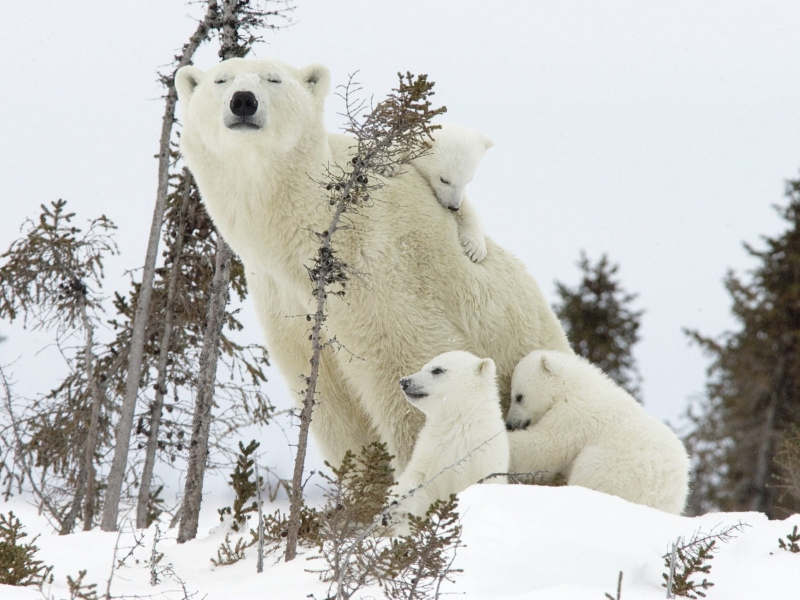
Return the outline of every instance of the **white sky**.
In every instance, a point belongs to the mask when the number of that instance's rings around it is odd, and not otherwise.
[[[426,72],[437,83],[435,100],[448,107],[447,119],[478,129],[495,140],[468,191],[488,234],[522,259],[552,301],[555,279],[574,285],[579,277],[575,264],[582,248],[595,260],[605,251],[620,265],[624,288],[640,294],[636,307],[646,308],[638,354],[646,409],[674,422],[692,394],[702,391],[707,361],[682,333],[684,326],[712,335],[734,326],[721,280],[729,266],[739,270],[753,266],[740,244],[783,229],[771,205],[783,202],[784,180],[796,176],[800,165],[800,77],[798,73],[800,5],[796,0],[753,2],[731,0],[662,2],[565,0],[559,2],[527,1],[407,0],[401,3],[370,0],[299,0],[292,28],[266,36],[256,55],[276,57],[296,66],[318,61],[330,67],[335,85],[356,71],[366,94],[381,98],[396,82],[396,71]],[[204,7],[177,0],[138,0],[134,2],[41,0],[4,6],[0,106],[0,250],[8,247],[25,217],[35,217],[39,205],[63,196],[82,219],[104,213],[118,224],[122,257],[108,264],[112,289],[127,290],[121,273],[142,262],[156,190],[156,154],[163,106],[155,74],[187,39]],[[21,389],[30,393],[52,382],[54,351],[33,355],[47,339],[0,323],[8,340],[0,346],[0,363],[23,357],[14,367]],[[327,105],[329,129],[337,129],[342,102],[331,96]],[[206,69],[216,61],[215,48],[200,53],[195,64]],[[273,400],[285,404],[283,388],[273,385]],[[253,337],[261,339],[254,320],[248,317]]]

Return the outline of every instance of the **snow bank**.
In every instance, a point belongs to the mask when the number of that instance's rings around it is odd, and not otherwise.
[[[654,600],[666,597],[662,584],[663,556],[678,536],[690,537],[700,529],[708,532],[741,522],[748,525],[733,541],[718,546],[708,579],[716,585],[707,592],[707,600],[797,600],[800,596],[800,555],[780,550],[777,542],[800,523],[800,514],[783,521],[770,521],[761,513],[721,513],[692,518],[675,516],[582,488],[485,485],[472,487],[459,496],[466,548],[460,549],[454,566],[465,571],[442,591],[461,594],[470,600],[603,600],[605,592],[615,596],[619,570],[623,572],[622,599],[627,600]],[[255,573],[255,549],[249,549],[245,560],[232,566],[214,567],[210,560],[225,537],[225,530],[217,526],[216,508],[208,503],[201,518],[201,537],[181,546],[174,541],[175,530],[167,531],[158,549],[165,554],[160,564],[171,564],[190,592],[199,592],[195,598],[248,600],[304,598],[312,593],[318,600],[326,596],[327,586],[310,571],[322,565],[307,551],[289,565],[277,555],[266,558],[264,574]],[[88,571],[85,581],[98,584],[98,591],[104,595],[118,536],[114,533],[91,532],[62,536],[53,534],[45,520],[19,498],[0,505],[2,511],[14,510],[31,536],[39,533],[39,558],[54,566],[55,583],[44,591],[57,600],[69,597],[65,576],[76,576],[81,568]],[[154,588],[149,585],[150,574],[147,567],[155,526],[144,533],[143,543],[116,573],[111,586],[112,596],[133,595],[178,599],[184,597],[178,582],[166,578]],[[0,586],[2,600],[41,600],[42,595],[37,589]],[[129,527],[119,538],[118,559],[127,554],[134,538]],[[363,597],[380,597],[373,589],[363,593]]]

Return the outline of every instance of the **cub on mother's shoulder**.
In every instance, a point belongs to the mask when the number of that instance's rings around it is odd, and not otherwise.
[[[688,492],[689,461],[683,444],[669,427],[646,413],[637,401],[596,367],[580,356],[550,351],[534,351],[519,363],[512,378],[512,401],[506,420],[511,450],[510,471],[520,473],[546,471],[566,477],[567,484],[581,486],[614,495],[630,501],[678,514],[683,510]]]
[[[491,474],[508,472],[509,446],[501,411],[494,360],[487,358],[482,359],[464,351],[451,351],[438,356],[423,367],[418,373],[402,378],[400,385],[409,403],[424,413],[426,420],[416,442],[409,464],[399,477],[393,493],[401,497],[414,489],[412,494],[399,502],[400,512],[424,516],[429,506],[437,500],[445,500],[452,494],[456,494]],[[505,476],[491,478],[491,483],[506,483]]]
[[[481,133],[454,123],[440,125],[440,129],[434,131],[430,151],[411,161],[410,165],[418,170],[429,182],[440,204],[454,213],[459,229],[459,239],[468,257],[474,262],[480,262],[486,257],[487,251],[482,227],[472,203],[467,199],[465,191],[466,185],[472,181],[478,165],[488,149],[494,145],[493,141]]]
[[[479,263],[488,255],[482,226],[472,203],[467,199],[465,191],[466,185],[471,182],[479,163],[485,154],[495,143],[486,136],[459,124],[450,123],[441,125],[433,133],[426,152],[407,163],[426,179],[441,206],[453,212],[459,231],[459,238],[465,253],[473,262]],[[401,169],[401,165],[393,165],[384,170],[381,174],[388,177],[394,176]]]

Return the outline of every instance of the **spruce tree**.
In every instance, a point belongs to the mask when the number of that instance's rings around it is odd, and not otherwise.
[[[605,253],[595,265],[591,263],[583,250],[578,265],[582,273],[582,280],[575,289],[557,281],[556,288],[559,300],[552,308],[560,318],[574,351],[599,367],[610,377],[638,399],[641,379],[632,351],[633,347],[639,340],[639,331],[643,310],[632,310],[631,305],[638,295],[625,292],[618,279],[619,266],[610,262]]]
[[[773,518],[784,514],[779,505],[780,491],[773,486],[779,467],[774,460],[778,446],[786,429],[800,421],[800,263],[800,180],[787,182],[788,206],[776,208],[788,227],[780,236],[762,238],[763,251],[746,244],[745,249],[758,263],[746,279],[730,271],[724,280],[732,299],[732,313],[738,324],[738,330],[726,332],[717,338],[706,337],[695,331],[686,332],[712,358],[705,398],[688,414],[695,428],[686,439],[695,459],[690,510],[697,513],[713,510],[758,510]],[[785,495],[783,509],[793,512],[800,510],[800,499]]]

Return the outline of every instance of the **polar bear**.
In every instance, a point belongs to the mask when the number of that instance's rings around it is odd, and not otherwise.
[[[480,262],[485,258],[487,251],[481,224],[472,204],[465,196],[465,186],[473,180],[478,165],[488,149],[494,145],[493,141],[481,133],[455,123],[443,124],[435,131],[429,148],[425,153],[411,161],[409,165],[421,173],[432,188],[440,204],[453,212],[458,225],[459,238],[466,254],[475,262]]]
[[[568,485],[576,485],[615,495],[627,500],[677,514],[682,513],[688,493],[689,461],[683,444],[669,427],[647,414],[634,398],[583,357],[553,351],[534,351],[524,358],[515,369],[512,380],[512,402],[506,418],[511,450],[510,473],[546,472],[565,475]]]
[[[456,494],[490,475],[507,473],[509,464],[509,443],[500,406],[494,362],[488,358],[481,359],[465,351],[450,351],[434,358],[417,373],[400,379],[400,386],[410,404],[425,414],[425,423],[419,434],[410,460],[393,489],[393,495],[400,497],[400,512],[424,516],[429,506],[436,500],[445,500],[452,494]],[[507,483],[503,475],[491,478],[491,483]],[[402,497],[412,491],[407,498]]]
[[[478,266],[462,253],[455,220],[435,199],[429,183],[415,168],[385,180],[385,186],[373,194],[374,204],[350,216],[352,227],[338,231],[332,240],[339,256],[360,276],[349,281],[344,299],[330,296],[323,343],[335,336],[340,346],[327,345],[321,358],[318,394],[311,427],[324,458],[337,466],[347,450],[356,451],[374,441],[385,441],[399,472],[408,462],[424,415],[410,410],[397,382],[402,375],[416,371],[432,357],[454,349],[492,358],[497,366],[501,400],[507,408],[514,365],[530,351],[543,348],[570,351],[566,335],[531,275],[517,259],[487,239],[488,256]],[[328,169],[347,168],[353,157],[355,139],[325,131],[324,102],[330,88],[330,73],[324,66],[312,65],[298,69],[276,60],[234,58],[221,62],[205,72],[193,66],[182,67],[175,76],[182,114],[181,150],[215,226],[241,259],[270,354],[299,400],[310,370],[309,324],[304,316],[315,313],[308,271],[320,243],[314,233],[326,230],[332,218],[326,195],[319,185]]]

